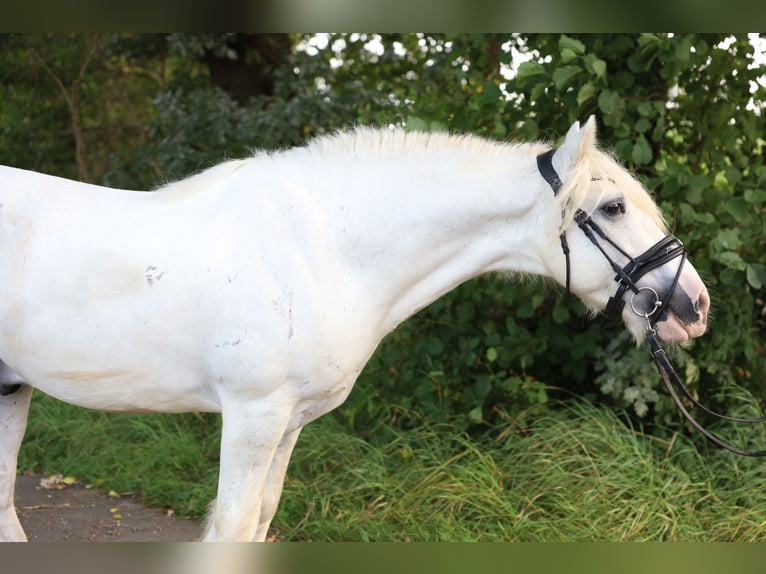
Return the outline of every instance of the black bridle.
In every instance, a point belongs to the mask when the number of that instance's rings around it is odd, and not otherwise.
[[[631,306],[638,315],[648,317],[653,325],[667,307],[678,283],[687,255],[687,251],[680,240],[671,235],[666,236],[637,257],[633,257],[608,236],[598,224],[584,210],[576,209],[574,217],[574,221],[587,237],[601,252],[616,274],[617,289],[614,295],[608,300],[605,311],[608,318],[613,319],[619,317],[624,307],[624,297],[628,290],[632,291]],[[638,287],[637,283],[645,274],[664,265],[680,256],[678,269],[670,288],[664,296],[660,297],[655,290],[649,287]],[[537,165],[542,176],[549,184],[556,196],[563,185],[552,164],[552,159],[556,150],[552,149],[537,156]],[[560,241],[566,261],[566,292],[570,294],[570,252],[564,229],[560,235]],[[648,291],[654,298],[652,305],[643,313],[638,311],[636,297],[643,291]],[[607,243],[628,260],[627,264],[620,266],[605,249],[601,242]]]
[[[656,366],[675,403],[689,422],[708,439],[717,445],[738,455],[753,457],[766,456],[766,450],[756,451],[745,451],[730,445],[709,431],[692,416],[684,405],[678,393],[706,413],[725,420],[741,423],[755,423],[766,422],[766,417],[754,418],[737,418],[720,414],[705,407],[697,401],[679,379],[659,341],[654,325],[667,311],[688,254],[681,241],[672,235],[668,235],[636,257],[631,256],[606,234],[600,226],[584,210],[576,209],[574,221],[587,237],[601,252],[616,274],[617,290],[608,301],[605,310],[607,317],[614,319],[620,316],[625,304],[624,298],[628,290],[632,291],[630,302],[632,311],[645,320],[645,336]],[[662,297],[653,288],[646,286],[639,287],[637,283],[645,274],[668,263],[677,258],[681,259],[670,287]],[[551,161],[557,149],[553,148],[537,156],[537,165],[540,173],[557,196],[563,184]],[[566,237],[566,230],[561,230],[560,241],[566,264],[565,290],[570,294],[570,251]],[[603,247],[602,241],[607,243],[629,261],[622,268]],[[648,292],[653,299],[649,305],[642,305],[635,298],[643,292]]]

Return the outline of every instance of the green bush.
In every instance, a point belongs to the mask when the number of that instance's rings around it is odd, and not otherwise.
[[[766,265],[764,201],[763,106],[764,88],[759,67],[753,64],[753,45],[746,37],[728,38],[721,35],[621,35],[539,36],[533,41],[542,54],[551,58],[534,76],[520,74],[516,84],[535,101],[536,117],[551,117],[557,105],[567,121],[593,113],[600,117],[601,140],[638,174],[661,204],[676,234],[687,244],[691,260],[709,286],[714,301],[710,333],[696,342],[690,352],[677,354],[682,376],[696,385],[703,400],[728,408],[721,386],[742,385],[763,402],[764,397],[763,323]],[[612,345],[608,354],[600,353],[601,378],[619,379],[623,389],[621,404],[634,403],[642,414],[660,379],[647,377],[642,351]],[[625,357],[618,362],[610,361],[616,354]]]

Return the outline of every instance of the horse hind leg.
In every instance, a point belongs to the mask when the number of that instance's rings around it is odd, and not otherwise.
[[[0,541],[26,541],[26,536],[20,523],[15,509],[14,500],[18,452],[25,432],[33,388],[22,383],[15,375],[4,363],[0,362],[0,391],[4,390],[6,394],[0,393]]]

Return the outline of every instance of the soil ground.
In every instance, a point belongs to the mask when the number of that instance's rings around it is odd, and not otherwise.
[[[112,494],[96,489],[89,489],[79,484],[68,485],[60,481],[44,482],[45,477],[18,475],[16,485],[15,504],[20,521],[30,542],[76,541],[113,542],[155,542],[194,541],[200,539],[204,526],[198,521],[177,518],[165,510],[145,508],[138,495],[131,493]]]

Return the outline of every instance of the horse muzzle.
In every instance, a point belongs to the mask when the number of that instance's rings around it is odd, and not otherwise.
[[[697,277],[698,284],[691,286],[683,285],[687,281],[682,281],[671,297],[666,309],[664,309],[655,323],[655,327],[658,336],[662,341],[683,343],[700,336],[706,332],[710,307],[710,298],[707,290],[701,280]]]

